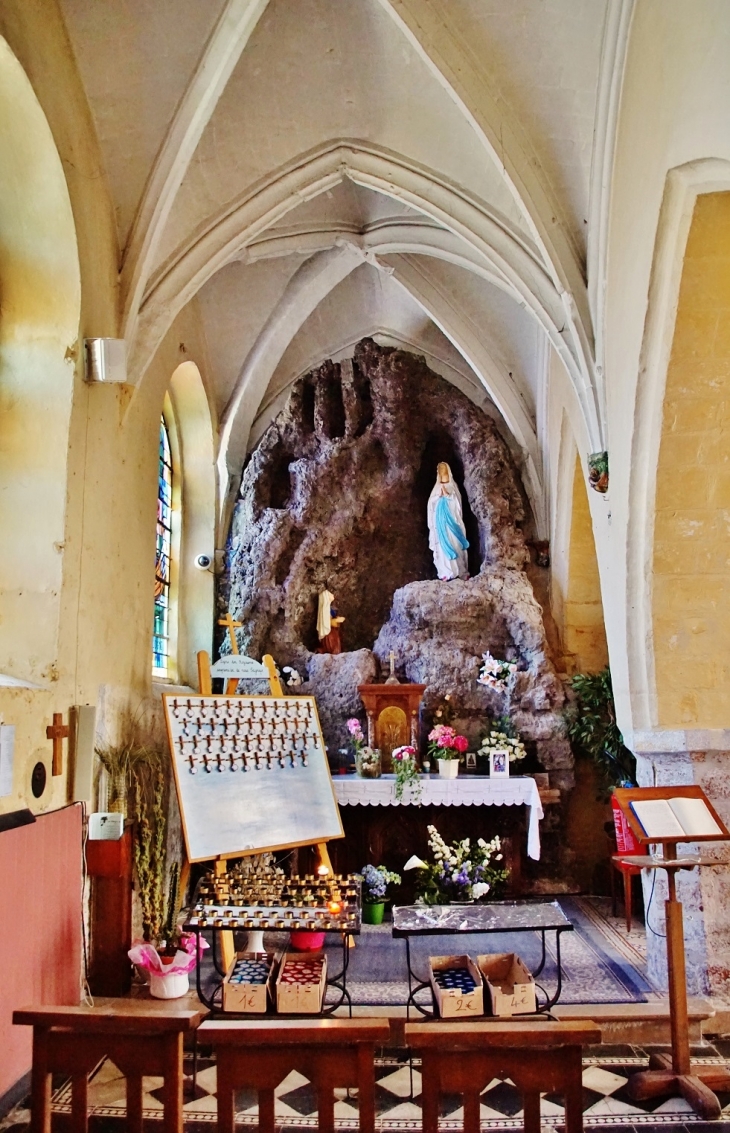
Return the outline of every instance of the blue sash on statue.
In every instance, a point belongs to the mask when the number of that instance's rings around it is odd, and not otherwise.
[[[441,496],[436,503],[435,514],[435,522],[437,535],[442,549],[447,558],[454,561],[458,556],[458,551],[454,549],[454,544],[450,536],[464,551],[469,547],[469,543],[452,514],[446,496]]]

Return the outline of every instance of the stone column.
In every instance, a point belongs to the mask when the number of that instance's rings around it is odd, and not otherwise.
[[[677,876],[677,891],[683,907],[688,993],[692,995],[711,995],[714,1000],[730,1004],[730,867],[719,865],[682,872]],[[637,778],[640,786],[663,786],[697,784],[701,786],[726,825],[730,825],[730,732],[659,732],[634,734],[632,748],[637,753]],[[642,878],[647,924],[647,963],[649,977],[658,988],[667,988],[667,979],[664,904],[666,897],[666,875],[660,871],[645,871]],[[721,862],[730,860],[730,842],[684,844],[682,852],[696,852],[701,848],[703,856],[712,857]]]

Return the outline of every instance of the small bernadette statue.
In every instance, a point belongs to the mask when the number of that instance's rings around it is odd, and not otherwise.
[[[467,550],[469,546],[463,521],[461,496],[448,463],[440,462],[437,468],[437,480],[429,498],[427,513],[429,533],[429,544],[439,579],[445,581],[457,578],[468,579]]]
[[[317,631],[320,643],[317,653],[340,654],[342,650],[340,631],[340,627],[346,618],[337,615],[337,611],[333,604],[335,600],[334,596],[327,588],[319,593],[318,606]]]

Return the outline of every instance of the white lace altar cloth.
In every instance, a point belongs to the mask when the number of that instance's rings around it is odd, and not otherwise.
[[[535,780],[529,777],[494,778],[470,775],[450,780],[435,777],[421,778],[421,792],[420,805],[445,806],[507,806],[526,805],[529,811],[527,855],[537,861],[540,857],[539,820],[545,815]],[[365,779],[355,775],[333,777],[335,793],[340,806],[384,806],[417,805],[407,787],[400,804],[395,796],[395,775],[386,775],[378,779]]]

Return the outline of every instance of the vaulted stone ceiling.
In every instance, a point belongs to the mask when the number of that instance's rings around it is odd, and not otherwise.
[[[133,379],[141,382],[175,319],[193,310],[207,347],[200,367],[220,426],[220,486],[224,498],[246,453],[279,408],[296,376],[330,356],[344,357],[363,334],[425,354],[430,365],[496,418],[523,465],[523,477],[540,529],[545,517],[541,411],[551,349],[562,359],[575,390],[592,446],[603,447],[603,410],[600,383],[600,278],[606,177],[631,0],[218,0],[60,0],[96,127],[118,225],[122,332],[128,341]]]

